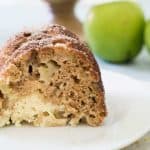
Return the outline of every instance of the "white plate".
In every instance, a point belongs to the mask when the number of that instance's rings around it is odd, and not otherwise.
[[[149,84],[137,81],[123,75],[118,74],[107,71],[102,71],[102,75],[105,87],[106,93],[106,100],[108,108],[108,116],[103,125],[99,127],[92,128],[87,126],[69,127],[62,127],[44,128],[22,127],[21,128],[9,127],[0,129],[0,148],[6,150],[10,149],[19,150],[25,150],[29,149],[34,150],[70,150],[74,149],[91,150],[109,150],[118,149],[123,147],[135,141],[146,133],[150,130],[150,121],[149,117],[150,113],[150,91],[149,93],[150,86]]]

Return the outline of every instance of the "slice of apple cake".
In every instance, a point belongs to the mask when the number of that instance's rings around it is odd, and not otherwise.
[[[81,42],[77,36],[69,31],[64,27],[57,25],[52,25],[35,32],[23,32],[10,39],[1,50],[0,55],[0,127],[11,124],[20,125],[24,123],[30,124],[36,126],[53,126],[76,125],[82,122],[92,126],[97,126],[101,124],[107,114],[104,99],[104,90],[99,69],[97,64],[92,54],[87,46],[82,42]]]

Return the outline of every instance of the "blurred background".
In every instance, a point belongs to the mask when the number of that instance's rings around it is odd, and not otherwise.
[[[110,0],[6,0],[4,1],[0,0],[0,19],[1,17],[0,26],[0,46],[4,44],[4,42],[17,32],[30,28],[36,29],[46,24],[54,23],[58,23],[64,25],[73,31],[77,34],[85,41],[85,38],[83,32],[83,28],[82,24],[86,18],[87,13],[92,6],[97,4],[102,3],[110,2]],[[144,46],[142,52],[132,62],[123,64],[118,64],[110,63],[106,62],[101,59],[97,59],[100,63],[102,68],[107,69],[121,73],[125,74],[134,78],[146,81],[150,81],[150,76],[149,78],[150,70],[149,68],[150,64],[150,56]],[[136,2],[140,4],[141,8],[144,12],[145,18],[150,18],[150,10],[149,12],[150,0],[137,0]]]

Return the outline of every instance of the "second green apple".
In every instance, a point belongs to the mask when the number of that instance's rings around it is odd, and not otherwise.
[[[93,7],[89,13],[87,18],[84,24],[85,35],[88,42],[93,51],[98,55],[105,60],[115,63],[122,63],[128,61],[132,59],[140,52],[143,42],[143,35],[145,23],[144,18],[143,12],[142,11],[136,3],[130,2],[111,2],[113,3],[109,3],[100,5]]]

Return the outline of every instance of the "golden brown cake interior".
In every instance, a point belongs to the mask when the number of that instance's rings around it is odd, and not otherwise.
[[[20,125],[23,123],[27,123],[36,126],[60,126],[69,124],[74,125],[84,122],[92,126],[96,126],[101,123],[106,115],[106,110],[104,102],[104,91],[99,70],[94,58],[87,46],[78,39],[74,34],[62,27],[57,25],[53,25],[45,28],[43,30],[36,32],[25,32],[18,35],[15,38],[11,39],[1,51],[0,56],[0,127],[10,124]]]

